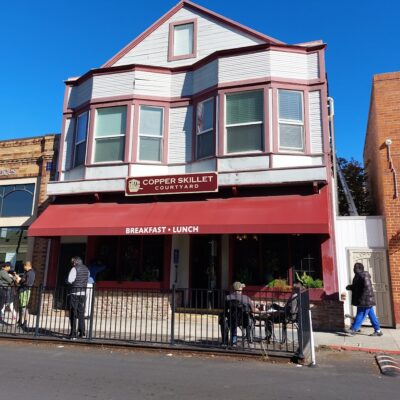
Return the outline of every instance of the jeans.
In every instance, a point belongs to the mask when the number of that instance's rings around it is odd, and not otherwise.
[[[379,331],[380,330],[380,326],[373,307],[357,307],[357,313],[354,321],[351,328],[352,330],[357,331],[359,330],[365,318],[368,316],[375,331]]]

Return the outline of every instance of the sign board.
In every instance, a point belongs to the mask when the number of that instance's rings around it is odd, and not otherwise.
[[[207,173],[201,173],[177,175],[168,175],[144,177],[130,177],[126,179],[125,194],[128,196],[155,195],[173,194],[180,193],[190,193],[213,192],[218,191],[218,176],[216,172],[209,172]]]

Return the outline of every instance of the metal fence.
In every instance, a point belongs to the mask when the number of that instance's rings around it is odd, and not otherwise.
[[[242,298],[229,298],[229,292],[222,290],[192,289],[173,288],[169,290],[136,290],[132,289],[87,287],[82,289],[81,310],[84,315],[84,335],[80,340],[99,342],[118,341],[129,345],[142,344],[152,344],[162,346],[205,348],[269,355],[276,354],[303,358],[308,356],[310,341],[309,304],[308,292],[298,289],[294,292],[270,290],[246,291]],[[71,333],[71,299],[78,294],[71,293],[71,288],[52,288],[40,286],[32,288],[28,306],[29,314],[26,325],[17,324],[20,312],[18,308],[20,294],[12,289],[7,296],[7,303],[0,327],[0,336],[48,337],[67,340]],[[243,306],[246,302],[252,305]]]

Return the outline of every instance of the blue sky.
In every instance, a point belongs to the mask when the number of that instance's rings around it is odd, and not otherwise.
[[[64,89],[64,80],[69,77],[82,75],[90,69],[100,66],[178,2],[175,0],[136,1],[132,0],[88,0],[16,0],[0,2],[0,72],[1,76],[0,105],[0,140],[41,135],[47,133],[60,132]],[[321,39],[328,45],[326,56],[330,95],[335,99],[335,129],[338,155],[347,158],[353,157],[361,161],[366,127],[372,78],[374,74],[400,70],[400,53],[399,49],[400,29],[400,3],[390,0],[356,0],[323,2],[319,0],[294,1],[246,0],[197,0],[198,4],[289,44]]]

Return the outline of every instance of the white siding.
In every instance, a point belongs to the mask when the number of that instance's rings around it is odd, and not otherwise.
[[[202,67],[194,71],[193,86],[193,93],[197,93],[201,91],[218,83],[218,62],[219,61],[215,60],[209,63]]]
[[[63,147],[62,162],[62,171],[70,170],[72,167],[73,142],[74,138],[75,119],[67,118],[65,124],[65,131]]]
[[[242,170],[252,170],[269,169],[269,156],[261,155],[260,156],[250,157],[240,157],[224,158],[218,159],[218,172],[229,172]]]
[[[87,168],[86,173],[86,179],[96,179],[119,178],[121,177],[125,179],[128,175],[128,165],[104,166],[98,165],[98,166]]]
[[[193,114],[192,106],[188,107],[171,108],[170,111],[168,144],[168,163],[183,163],[191,161],[192,147]]]
[[[226,57],[219,59],[219,68],[218,75],[220,83],[242,80],[255,79],[270,76],[270,51],[263,52],[260,52],[235,56]]]
[[[193,72],[185,72],[183,73],[172,74],[171,79],[171,97],[183,97],[191,95],[193,92]]]
[[[313,91],[309,93],[309,124],[311,144],[311,153],[323,153],[323,131],[322,126],[321,103],[321,93],[318,89],[318,91]]]
[[[307,166],[322,165],[323,158],[318,157],[299,155],[273,155],[273,168],[285,168],[296,167]]]
[[[130,72],[125,72],[94,76],[93,81],[93,98],[98,98],[116,96],[132,95],[134,90],[135,82],[135,71],[128,71]]]
[[[77,86],[75,86],[71,88],[71,92],[68,103],[68,108],[75,108],[84,103],[88,101],[92,98],[93,84],[93,78],[90,78],[85,81],[81,84]]]
[[[169,74],[156,73],[143,71],[136,71],[135,78],[135,88],[134,93],[140,95],[150,96],[165,97],[170,97],[171,93],[171,75]]]
[[[192,64],[214,52],[223,49],[243,47],[263,43],[263,41],[245,34],[213,19],[199,12],[184,7],[159,27],[140,43],[114,64],[115,65],[139,64],[165,66],[176,66]],[[198,31],[197,57],[183,60],[167,62],[168,50],[169,22],[197,18],[198,23],[197,27]]]
[[[305,54],[274,51],[270,51],[271,69],[270,74],[272,77],[276,77],[294,79],[301,79],[306,80],[318,78],[318,58],[316,54]]]

